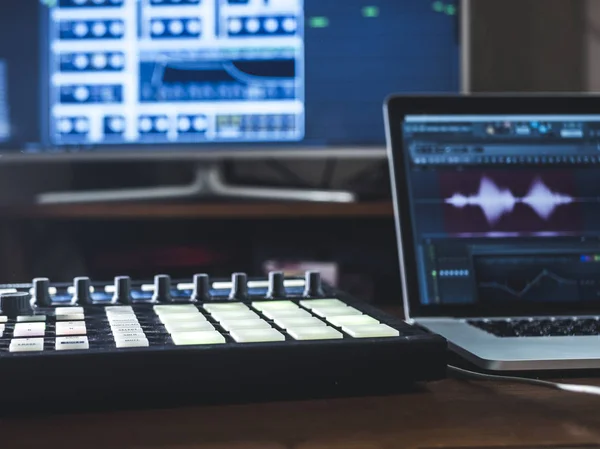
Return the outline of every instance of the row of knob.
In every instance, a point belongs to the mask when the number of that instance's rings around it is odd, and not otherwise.
[[[150,301],[154,303],[168,303],[173,302],[171,291],[171,276],[162,274],[154,277],[153,297]],[[211,283],[208,274],[196,274],[193,278],[193,288],[189,302],[206,301],[211,300]],[[127,276],[119,276],[114,278],[114,294],[111,302],[117,304],[129,304],[133,302],[131,294],[132,287],[131,278]],[[37,306],[47,307],[52,305],[52,300],[49,292],[50,282],[48,278],[37,278],[33,280],[32,299]],[[72,303],[80,305],[92,304],[91,287],[91,280],[87,277],[79,277],[74,279],[74,290]],[[228,297],[232,300],[241,301],[248,299],[248,279],[246,273],[233,273],[231,287]],[[285,276],[283,272],[270,272],[268,276],[268,286],[266,298],[286,298],[286,292],[284,284]],[[320,272],[308,271],[305,275],[305,279],[303,296],[313,298],[323,297],[323,293]]]

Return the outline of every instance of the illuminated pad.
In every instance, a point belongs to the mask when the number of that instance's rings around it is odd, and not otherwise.
[[[252,303],[252,307],[258,310],[263,312],[267,310],[284,310],[297,309],[300,307],[292,301],[278,300],[280,301],[258,301]]]
[[[0,323],[6,323],[7,321],[7,316],[2,315],[1,317],[0,315]]]
[[[55,315],[58,316],[63,315],[80,314],[84,314],[84,309],[81,307],[57,307],[55,310]]]
[[[17,322],[42,322],[46,321],[46,316],[44,315],[24,315],[22,316],[17,316]]]
[[[367,315],[345,315],[337,316],[335,315],[327,317],[327,321],[335,326],[340,327],[347,325],[355,326],[358,325],[376,325],[380,322],[374,318]]]
[[[248,306],[242,303],[208,303],[203,305],[203,308],[210,313],[215,312],[233,312],[240,311],[249,310]]]
[[[221,344],[225,344],[225,337],[216,331],[201,331],[197,332],[180,332],[172,334],[171,337],[175,345],[200,345]]]
[[[149,345],[147,338],[143,337],[127,337],[119,338],[115,337],[115,343],[117,348],[121,348],[144,347],[148,347]]]
[[[57,322],[55,331],[57,336],[77,335],[81,335],[86,334],[86,327],[85,322],[81,321],[65,321],[61,322]]]
[[[57,321],[71,321],[84,320],[86,316],[82,313],[72,313],[74,314],[69,314],[57,315],[56,318]]]
[[[225,330],[229,332],[233,330],[242,329],[270,329],[271,327],[267,322],[261,319],[252,319],[248,320],[221,321],[220,324]]]
[[[13,335],[15,337],[44,337],[46,324],[42,322],[39,323],[17,323],[14,328]]]
[[[81,307],[57,307],[55,310],[56,321],[67,321],[84,320],[84,309]]]
[[[269,310],[262,311],[264,312],[262,313],[270,319],[274,320],[278,318],[308,318],[313,316],[308,312],[300,308],[295,309]]]
[[[314,317],[308,316],[310,317],[283,317],[281,318],[275,317],[274,321],[276,325],[284,329],[303,327],[314,327],[327,326],[324,322]]]
[[[21,338],[11,340],[9,347],[9,352],[20,352],[39,351],[43,351],[44,347],[44,338]]]
[[[343,326],[342,329],[351,336],[355,338],[366,338],[389,337],[395,337],[399,336],[399,331],[387,325],[383,324],[371,324],[373,325],[357,326]]]
[[[76,350],[89,349],[89,344],[87,336],[67,336],[65,337],[57,337],[55,343],[55,350]]]
[[[219,322],[226,321],[246,320],[253,319],[259,319],[259,316],[254,312],[250,310],[242,310],[238,311],[215,312],[211,313],[212,317]]]
[[[204,331],[209,331],[214,330],[214,326],[210,323],[205,320],[203,321],[196,321],[176,322],[164,324],[166,329],[170,334],[181,332]]]
[[[287,331],[294,339],[299,340],[316,340],[339,339],[343,339],[343,334],[335,329],[327,326],[321,326],[317,327],[308,327],[288,328]]]
[[[327,318],[338,316],[363,315],[359,310],[352,307],[347,306],[339,307],[319,307],[312,308],[312,312],[319,316]]]
[[[154,310],[159,316],[165,314],[175,314],[194,313],[198,313],[197,307],[192,304],[175,304],[173,305],[157,305],[153,307]]]
[[[240,343],[257,342],[266,342],[285,341],[285,336],[278,331],[272,328],[268,329],[235,329],[230,332],[231,336],[235,341]]]
[[[166,324],[188,322],[202,322],[207,321],[205,316],[200,313],[196,311],[195,313],[183,313],[173,314],[159,315],[159,320],[160,318],[161,323]]]
[[[300,304],[304,307],[311,309],[318,307],[343,307],[347,305],[339,299],[312,299],[310,300],[300,300]]]
[[[106,307],[105,312],[107,316],[108,317],[131,316],[131,315],[135,316],[135,312],[133,311],[132,307],[128,306],[114,306],[110,307]]]

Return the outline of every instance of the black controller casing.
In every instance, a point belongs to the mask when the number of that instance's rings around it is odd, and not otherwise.
[[[325,286],[326,297],[334,297],[400,330],[400,337],[309,341],[289,340],[271,343],[230,343],[217,345],[185,346],[172,345],[102,350],[46,351],[35,353],[1,353],[0,358],[0,409],[26,413],[44,410],[55,411],[76,408],[128,408],[174,406],[194,404],[209,404],[372,394],[388,394],[406,390],[417,382],[437,380],[445,377],[447,344],[443,338],[407,324],[400,319],[385,313],[338,290]],[[85,308],[104,308],[99,303]],[[153,307],[147,304],[134,305],[134,307]]]

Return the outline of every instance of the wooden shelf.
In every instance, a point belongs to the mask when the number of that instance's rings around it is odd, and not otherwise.
[[[233,219],[240,218],[249,219],[324,218],[363,217],[367,218],[388,217],[393,217],[393,210],[391,202],[382,201],[344,204],[304,203],[207,203],[185,204],[145,203],[114,203],[10,207],[0,208],[0,216],[6,219],[25,218],[72,219],[190,219],[196,218],[219,219]]]

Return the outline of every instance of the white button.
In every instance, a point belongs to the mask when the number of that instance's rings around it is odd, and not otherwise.
[[[312,312],[319,316],[324,317],[342,316],[355,315],[362,315],[362,312],[352,307],[345,306],[343,307],[316,307],[312,309]]]
[[[399,336],[399,331],[387,325],[383,324],[375,324],[373,325],[353,325],[343,326],[342,329],[350,335],[355,338],[367,338],[386,337],[390,337]]]
[[[202,322],[207,321],[206,317],[199,313],[194,314],[171,314],[163,315],[159,316],[161,323],[165,324],[169,323],[190,322]]]
[[[44,338],[23,338],[21,339],[15,339],[11,340],[9,347],[9,352],[16,352],[39,351],[43,351],[44,347]]]
[[[266,310],[262,313],[270,319],[283,318],[308,318],[313,316],[305,310],[298,308],[299,309],[277,310]]]
[[[78,313],[74,314],[71,314],[57,315],[56,318],[57,321],[73,321],[84,320],[85,318],[84,314],[82,313]]]
[[[264,342],[285,341],[285,336],[275,329],[271,328],[272,329],[238,329],[232,330],[230,334],[235,341],[240,343],[255,342]]]
[[[17,323],[14,328],[13,335],[15,337],[40,337],[44,336],[46,324],[42,322],[40,323]]]
[[[340,327],[347,325],[366,325],[379,324],[379,321],[374,318],[367,315],[344,315],[340,316],[331,316],[326,319],[335,326]]]
[[[154,311],[158,314],[165,313],[178,313],[195,312],[199,312],[196,306],[192,304],[177,304],[175,305],[157,305],[153,307]]]
[[[165,324],[166,331],[172,334],[180,332],[203,331],[209,331],[214,330],[214,326],[207,321],[189,322],[179,322],[169,323]]]
[[[6,323],[7,321],[7,316],[0,316],[0,323]]]
[[[323,327],[322,326],[318,327],[302,327],[291,329],[286,330],[294,339],[299,340],[314,340],[335,339],[339,339],[343,338],[343,334],[333,328],[327,326]]]
[[[149,345],[147,338],[137,337],[130,338],[115,339],[115,343],[117,348],[121,348],[142,347],[148,347]]]
[[[300,304],[304,307],[311,309],[315,307],[342,307],[347,305],[339,299],[313,299],[311,300],[300,300]]]
[[[250,320],[245,320],[223,321],[219,323],[225,330],[230,331],[238,329],[268,329],[272,327],[266,321],[259,319],[252,319]]]
[[[44,315],[27,315],[23,316],[18,316],[17,318],[17,322],[42,322],[46,321],[46,316]]]
[[[70,350],[85,349],[89,349],[89,344],[87,336],[68,336],[66,337],[57,337],[55,343],[55,350]]]
[[[119,326],[111,326],[111,330],[114,335],[118,334],[129,333],[143,333],[143,330],[141,326],[126,326],[123,325]]]
[[[108,317],[108,320],[111,325],[119,325],[117,324],[132,325],[139,324],[139,323],[136,317],[132,316],[126,316],[120,315],[116,317]]]
[[[282,310],[297,309],[300,307],[292,301],[279,300],[281,301],[261,301],[253,302],[252,305],[254,308],[260,311],[271,310]]]
[[[241,310],[239,311],[213,312],[211,314],[214,319],[218,321],[227,321],[240,320],[255,319],[260,317],[255,313],[250,310]]]
[[[76,335],[81,335],[86,334],[86,329],[85,322],[81,321],[70,321],[66,322],[56,322],[56,328],[55,332],[57,336]]]
[[[142,330],[130,329],[129,330],[115,331],[113,329],[113,336],[114,340],[118,340],[134,338],[146,338],[146,336]]]
[[[135,313],[131,307],[107,307],[105,310],[106,315],[111,317],[124,315],[126,316],[135,315]]]
[[[55,310],[55,315],[59,316],[59,315],[80,314],[84,314],[84,309],[81,307],[57,307]]]
[[[249,310],[248,306],[243,303],[207,303],[203,305],[204,309],[209,312],[221,312],[236,311],[240,311]]]
[[[198,345],[221,344],[225,343],[225,339],[223,335],[216,331],[204,331],[202,332],[184,332],[172,334],[171,337],[175,345]]]
[[[312,327],[327,326],[324,322],[314,317],[285,317],[279,318],[275,317],[274,321],[276,325],[284,329],[296,328],[301,327]]]
[[[106,313],[113,312],[117,313],[120,312],[133,312],[133,310],[132,306],[128,306],[122,305],[124,306],[108,306],[104,309]],[[108,292],[108,287],[110,286],[107,286],[104,290]]]
[[[0,324],[0,332],[4,332],[5,328],[5,324]]]

